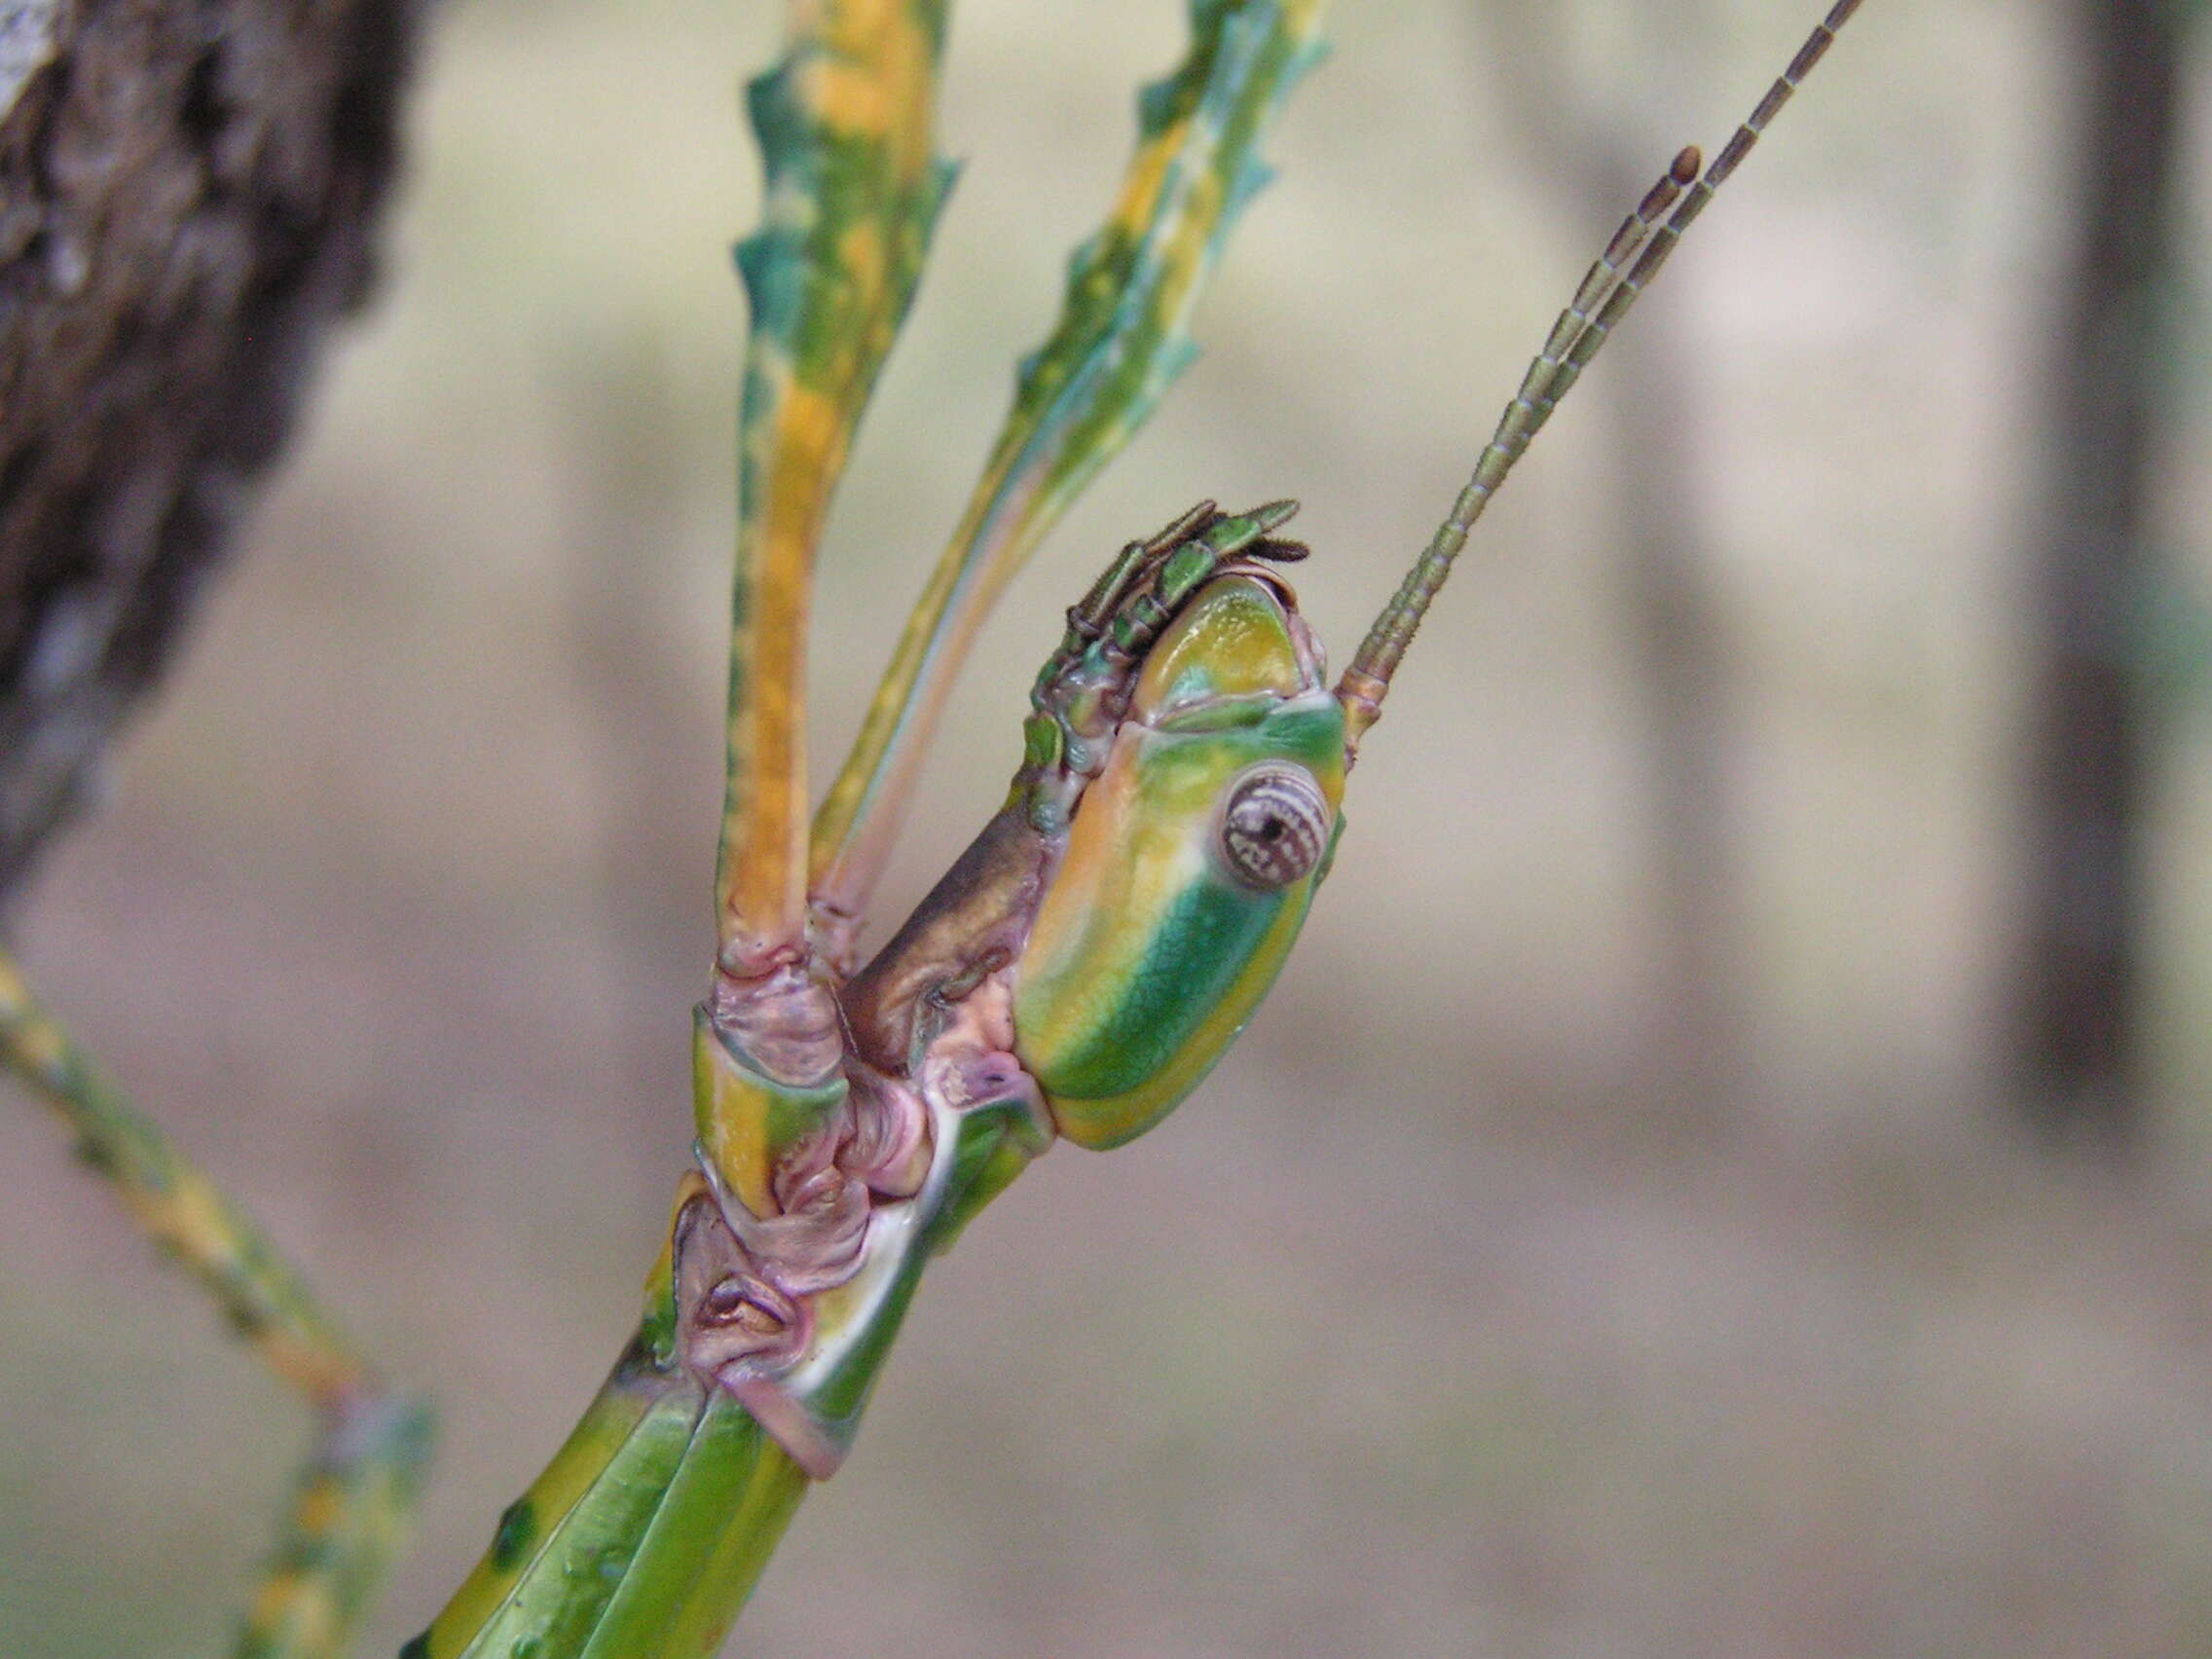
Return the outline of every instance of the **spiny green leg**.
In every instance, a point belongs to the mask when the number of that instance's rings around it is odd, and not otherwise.
[[[317,1409],[321,1426],[236,1647],[241,1659],[312,1659],[339,1653],[409,1529],[430,1447],[430,1418],[424,1404],[389,1394],[269,1239],[145,1117],[133,1110],[32,995],[16,962],[0,951],[0,1063],[43,1096],[76,1139],[80,1158],[110,1180],[148,1235],[209,1290],[237,1331]]]
[[[1192,46],[1182,65],[1140,94],[1138,146],[1112,212],[1072,256],[1062,312],[1046,343],[1021,363],[1014,404],[964,515],[907,625],[850,754],[817,816],[811,840],[812,908],[817,940],[831,965],[847,965],[858,924],[897,831],[917,766],[953,679],[989,607],[1071,501],[1138,430],[1195,353],[1189,320],[1239,212],[1272,175],[1257,152],[1274,115],[1318,53],[1323,0],[1191,0]]]

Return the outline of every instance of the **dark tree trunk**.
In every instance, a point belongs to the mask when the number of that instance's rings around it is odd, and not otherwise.
[[[2170,248],[2185,13],[2181,0],[2077,0],[2072,8],[2084,85],[2080,232],[2060,330],[2046,438],[2050,457],[2034,555],[2037,636],[2031,642],[2024,952],[2018,995],[2018,1067],[2024,1106],[2037,1124],[2065,1140],[2120,1146],[2137,1130],[2141,1108],[2135,1069],[2141,966],[2140,887],[2146,714],[2131,656],[2132,615],[2154,573],[2148,539],[2165,342],[2158,327],[2162,282],[2173,279]]]
[[[326,330],[367,292],[375,229],[394,172],[397,97],[423,8],[414,0],[0,0],[0,895],[6,895],[84,794],[123,716],[155,680],[190,614],[192,600],[290,430]]]

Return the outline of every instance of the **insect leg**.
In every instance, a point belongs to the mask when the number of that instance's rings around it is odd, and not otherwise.
[[[247,1216],[147,1118],[133,1108],[33,996],[14,960],[0,952],[0,1063],[41,1096],[77,1139],[78,1156],[111,1182],[145,1234],[207,1290],[239,1334],[316,1409],[320,1427],[248,1610],[237,1650],[241,1659],[316,1659],[341,1652],[352,1626],[405,1538],[431,1446],[427,1406],[390,1392],[323,1309],[300,1274]]]

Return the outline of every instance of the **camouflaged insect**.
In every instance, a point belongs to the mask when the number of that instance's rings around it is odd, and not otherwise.
[[[566,1444],[497,1522],[484,1559],[402,1659],[649,1659],[715,1652],[807,1488],[841,1464],[926,1263],[1055,1139],[1108,1149],[1146,1131],[1189,1094],[1251,1017],[1295,940],[1341,835],[1346,776],[1407,647],[1476,520],[1555,406],[1859,2],[1840,0],[1710,170],[1685,150],[1619,230],[1546,340],[1457,501],[1334,686],[1283,570],[1306,550],[1278,536],[1291,501],[1230,514],[1205,501],[1110,560],[1038,675],[1009,794],[928,897],[865,964],[858,933],[947,688],[990,603],[1087,480],[1128,440],[1192,355],[1188,319],[1236,213],[1267,177],[1258,144],[1316,48],[1319,0],[1194,0],[1188,58],[1140,96],[1138,152],[1105,226],[1075,254],[1059,322],[1019,370],[1014,406],[837,777],[808,827],[802,685],[811,565],[859,418],[908,307],[953,173],[932,138],[945,0],[795,0],[787,58],[747,93],[766,166],[761,228],[736,251],[753,318],[742,404],[725,809],[717,866],[718,953],[692,1036],[696,1164],[682,1176],[637,1331]],[[406,1525],[426,1455],[426,1419],[374,1375],[248,1220],[112,1092],[0,956],[0,1058],[50,1100],[150,1232],[205,1282],[241,1331],[319,1410],[322,1431],[241,1637],[240,1653],[315,1659],[338,1652]]]

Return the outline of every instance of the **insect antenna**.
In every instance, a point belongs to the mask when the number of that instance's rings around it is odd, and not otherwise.
[[[1594,262],[1523,379],[1458,498],[1345,670],[1334,693],[1346,709],[1347,760],[1379,716],[1390,680],[1472,529],[1538,431],[1720,186],[1733,173],[1862,1],[1837,0],[1708,169],[1694,144],[1680,151]]]

